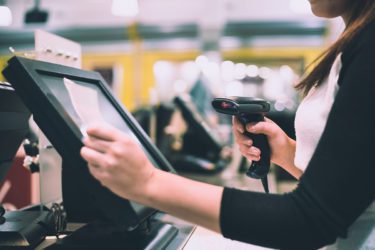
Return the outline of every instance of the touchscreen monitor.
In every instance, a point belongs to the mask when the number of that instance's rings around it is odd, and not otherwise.
[[[106,122],[122,131],[135,140],[142,148],[154,166],[163,170],[174,172],[173,168],[155,146],[125,107],[116,99],[99,73],[18,57],[12,57],[3,73],[32,113],[35,121],[63,158],[62,182],[63,188],[63,201],[70,221],[81,221],[88,222],[93,220],[105,218],[128,227],[133,228],[153,214],[156,210],[123,199],[117,196],[104,187],[90,175],[86,163],[80,156],[79,152],[83,145],[81,140],[85,133],[85,127],[94,122]]]

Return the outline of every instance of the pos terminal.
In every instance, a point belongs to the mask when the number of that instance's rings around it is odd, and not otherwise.
[[[12,85],[22,100],[34,116],[34,120],[56,149],[63,159],[62,170],[62,179],[63,201],[67,214],[68,221],[89,223],[48,249],[125,249],[164,249],[177,233],[177,228],[153,219],[156,210],[119,197],[103,186],[90,175],[87,164],[80,156],[80,150],[83,145],[81,140],[85,132],[84,128],[92,122],[104,122],[108,123],[125,133],[139,144],[155,167],[171,172],[175,172],[169,163],[153,144],[131,115],[112,94],[105,81],[99,73],[18,57],[13,57],[8,62],[7,67],[3,70],[3,74]]]

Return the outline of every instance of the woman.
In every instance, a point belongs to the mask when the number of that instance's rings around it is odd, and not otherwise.
[[[268,137],[272,152],[272,161],[283,167],[297,178],[301,177],[299,185],[293,192],[282,195],[257,193],[220,187],[189,180],[154,168],[137,144],[118,130],[104,125],[92,125],[87,131],[89,137],[84,139],[85,146],[81,151],[82,157],[88,161],[90,172],[105,186],[120,196],[158,209],[221,233],[226,237],[259,245],[276,248],[312,249],[334,243],[338,237],[346,237],[349,228],[374,200],[375,194],[375,169],[372,156],[375,138],[375,121],[374,110],[375,82],[372,78],[372,73],[375,69],[375,0],[311,0],[310,4],[315,15],[329,18],[342,16],[347,26],[340,39],[324,53],[320,62],[315,68],[297,87],[307,94],[298,111],[296,119],[297,143],[287,137],[283,131],[269,120],[255,124],[250,124],[245,128],[253,133],[265,133]],[[233,131],[242,153],[249,159],[259,159],[261,152],[252,146],[252,141],[242,136],[243,128],[234,120]]]

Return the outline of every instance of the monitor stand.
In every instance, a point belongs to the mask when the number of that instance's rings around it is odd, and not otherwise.
[[[128,249],[132,250],[139,249],[165,249],[171,241],[178,233],[178,229],[171,225],[155,220],[149,221],[142,225],[138,229],[131,231],[127,231],[120,226],[116,226],[107,222],[96,222],[90,223],[75,231],[71,234],[62,239],[60,239],[53,245],[45,249],[48,250],[68,250],[72,249],[89,250],[101,249],[111,250]]]
[[[46,236],[51,234],[51,232],[54,228],[53,224],[54,222],[50,212],[46,211],[32,211],[25,210],[21,211],[14,211],[6,212],[3,218],[5,219],[4,223],[0,227],[0,249],[34,249],[36,245],[43,241]]]

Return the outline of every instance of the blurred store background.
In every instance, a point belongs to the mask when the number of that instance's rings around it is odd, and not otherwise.
[[[212,109],[210,104],[212,97],[229,96],[252,96],[267,99],[272,106],[269,116],[294,137],[294,115],[301,97],[293,88],[303,74],[305,69],[338,35],[345,25],[339,20],[328,21],[313,16],[306,0],[100,0],[0,0],[0,69],[10,57],[9,46],[18,51],[31,51],[34,47],[34,29],[41,29],[70,39],[83,45],[82,68],[100,72],[127,109],[131,111],[159,148],[182,174],[198,173],[206,175],[200,179],[207,180],[223,172],[233,162],[234,154],[232,144],[230,121],[227,117],[217,115]],[[294,180],[278,168],[274,168],[277,183],[289,182]],[[240,170],[247,163],[242,160],[234,167]]]

